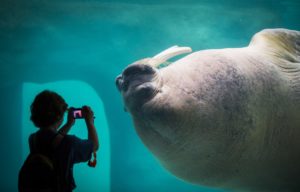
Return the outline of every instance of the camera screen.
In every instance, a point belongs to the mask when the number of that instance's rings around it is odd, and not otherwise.
[[[73,117],[77,119],[78,118],[83,118],[82,111],[81,109],[75,109],[73,112]]]

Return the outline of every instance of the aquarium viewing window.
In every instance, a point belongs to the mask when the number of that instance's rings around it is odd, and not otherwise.
[[[35,96],[40,92],[46,89],[56,92],[62,96],[69,105],[74,107],[79,108],[85,105],[91,106],[95,115],[95,123],[101,146],[97,154],[98,163],[96,168],[91,168],[85,163],[81,163],[74,166],[74,176],[79,190],[80,187],[80,191],[87,191],[91,192],[95,191],[110,191],[110,149],[109,132],[104,106],[101,99],[93,88],[86,83],[79,81],[60,81],[43,84],[27,83],[23,84],[22,95],[22,160],[23,162],[29,152],[28,139],[29,135],[37,130],[30,120],[30,106]],[[79,137],[84,139],[88,136],[86,127],[83,119],[77,119],[69,134],[74,134]],[[65,122],[67,116],[65,114]]]

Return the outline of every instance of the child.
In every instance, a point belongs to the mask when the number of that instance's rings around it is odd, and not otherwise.
[[[73,164],[88,161],[91,159],[91,155],[97,151],[99,146],[98,138],[94,124],[94,117],[93,112],[89,106],[82,106],[82,115],[85,120],[88,132],[88,139],[84,140],[79,138],[74,135],[67,135],[68,132],[74,124],[75,120],[73,113],[74,108],[67,108],[68,106],[62,97],[56,93],[51,91],[45,90],[38,94],[35,98],[31,106],[31,120],[39,130],[36,132],[30,135],[29,140],[30,154],[42,154],[54,161],[54,170],[59,184],[52,191],[58,191],[69,192],[73,190],[76,186],[73,175]],[[42,177],[39,178],[42,181],[34,182],[34,188],[38,191],[42,191],[38,189],[44,185],[45,185]],[[62,124],[65,111],[68,112],[67,123],[60,128]],[[19,177],[19,190],[20,188],[20,175]]]

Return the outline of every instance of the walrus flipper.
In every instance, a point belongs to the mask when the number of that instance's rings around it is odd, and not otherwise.
[[[294,95],[300,102],[300,32],[298,31],[283,29],[266,29],[256,34],[252,39],[249,46],[250,47],[261,52],[262,53],[266,54],[265,56],[269,57],[274,65],[278,66],[279,70],[283,72],[282,75],[288,79],[289,85],[295,93]]]
[[[300,60],[300,32],[298,31],[283,29],[266,29],[254,35],[250,43],[249,47],[251,47],[255,46],[255,49],[262,50],[263,50],[264,53],[268,54],[273,57],[277,60],[284,61],[284,64],[289,65],[293,64],[293,63],[299,66]],[[280,67],[287,68],[291,68],[291,66],[280,65],[282,66]]]

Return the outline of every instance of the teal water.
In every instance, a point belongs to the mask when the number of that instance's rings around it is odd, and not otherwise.
[[[0,135],[0,191],[16,191],[18,171],[28,151],[26,136],[35,130],[28,118],[29,105],[34,96],[38,91],[46,88],[55,90],[65,97],[69,104],[78,106],[86,104],[90,105],[94,108],[96,116],[96,124],[101,142],[101,148],[99,152],[99,166],[95,169],[88,168],[85,164],[79,165],[74,169],[78,187],[76,191],[108,191],[119,192],[158,191],[201,192],[221,191],[201,186],[197,186],[180,180],[165,170],[143,144],[136,134],[131,121],[130,115],[123,110],[122,100],[115,86],[114,79],[127,65],[142,58],[151,56],[173,45],[189,46],[196,50],[216,48],[247,46],[253,34],[265,28],[284,28],[300,30],[300,0],[288,0],[284,1],[270,0],[239,1],[233,0],[176,0],[172,1],[160,0],[145,1],[131,0],[106,1],[100,0],[63,0],[59,1],[19,0],[0,0],[0,91],[1,95],[0,104],[1,108],[0,113],[1,124]],[[84,137],[86,133],[82,122],[78,121],[71,133]]]

